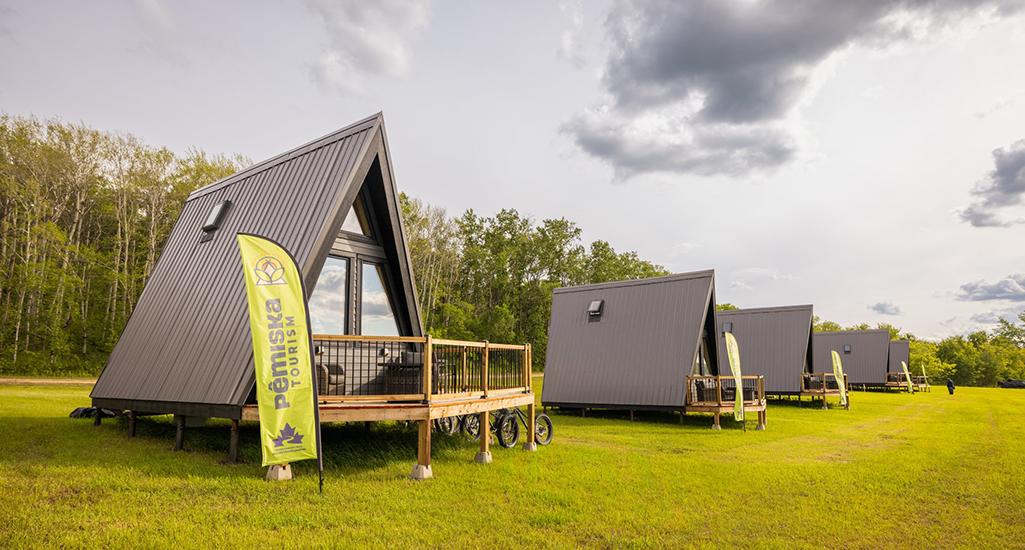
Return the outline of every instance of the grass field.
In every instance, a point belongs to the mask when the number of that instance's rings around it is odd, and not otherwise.
[[[1025,547],[1025,481],[1022,476],[1025,441],[1025,391],[964,388],[951,397],[944,391],[913,395],[855,392],[850,411],[770,403],[768,431],[746,430],[724,417],[722,432],[709,431],[710,416],[693,415],[681,426],[669,414],[642,414],[631,424],[624,413],[576,415],[554,413],[555,441],[535,453],[493,447],[493,465],[473,465],[475,445],[456,437],[434,437],[434,480],[418,483],[407,479],[415,456],[416,428],[399,423],[377,424],[368,435],[361,425],[325,425],[325,493],[318,496],[314,461],[294,464],[294,482],[264,483],[255,424],[242,424],[240,465],[225,465],[228,437],[226,420],[187,432],[185,452],[172,453],[174,429],[169,417],[140,419],[137,438],[128,440],[125,422],[106,420],[101,427],[66,416],[74,407],[88,405],[88,387],[0,386],[0,547],[183,548],[243,547],[256,548],[340,547],[441,548],[562,547],[651,548],[667,547],[992,548]]]

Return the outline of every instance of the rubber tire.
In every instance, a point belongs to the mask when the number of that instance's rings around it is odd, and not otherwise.
[[[464,435],[469,439],[473,441],[479,440],[480,434],[480,429],[479,416],[472,414],[465,416],[461,424]]]
[[[444,418],[439,418],[434,421],[436,429],[441,433],[450,436],[456,433],[459,429],[459,419],[456,417],[442,417]]]
[[[520,436],[520,429],[518,419],[515,414],[508,414],[501,416],[496,427],[498,427],[497,434],[500,445],[505,448],[514,448],[518,441]]]
[[[546,445],[550,443],[553,437],[553,425],[551,420],[548,415],[541,413],[535,416],[535,443],[542,445]],[[542,430],[546,432],[543,437]]]

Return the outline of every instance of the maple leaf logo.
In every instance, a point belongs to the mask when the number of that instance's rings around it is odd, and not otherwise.
[[[290,424],[286,423],[285,427],[280,431],[278,437],[272,439],[276,448],[282,447],[286,442],[293,444],[301,444],[304,436],[298,433]]]

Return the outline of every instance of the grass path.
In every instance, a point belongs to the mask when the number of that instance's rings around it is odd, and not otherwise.
[[[797,406],[796,402],[770,403],[768,431],[759,432],[724,419],[722,432],[712,432],[708,415],[687,416],[682,426],[668,414],[642,413],[631,423],[625,412],[589,412],[587,418],[554,412],[555,442],[536,453],[494,448],[495,463],[484,468],[471,463],[476,446],[457,437],[434,437],[434,480],[419,483],[406,479],[415,457],[416,429],[397,423],[377,424],[368,436],[360,425],[325,425],[325,495],[316,495],[316,467],[311,461],[294,464],[295,482],[263,483],[256,427],[246,422],[242,428],[241,465],[225,465],[229,430],[226,420],[187,433],[185,453],[172,453],[174,427],[167,417],[140,420],[137,439],[127,439],[124,422],[106,421],[100,428],[66,417],[73,408],[88,404],[88,388],[2,385],[0,397],[0,547],[172,547],[188,548],[247,547],[496,548],[500,547],[705,548],[1025,548],[1025,482],[1021,476],[1025,451],[1025,391],[962,388],[954,395],[853,393],[852,411]]]

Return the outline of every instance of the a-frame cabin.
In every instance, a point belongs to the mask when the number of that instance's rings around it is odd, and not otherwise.
[[[724,334],[728,332],[733,334],[741,351],[741,369],[744,374],[761,375],[765,376],[765,391],[767,395],[790,396],[799,394],[806,374],[811,372],[812,358],[813,306],[809,305],[741,309],[718,312],[718,327],[720,331],[720,370],[725,373],[731,371],[726,353]]]
[[[420,465],[429,467],[429,419],[449,416],[455,409],[435,406],[438,398],[479,392],[485,397],[514,385],[520,394],[529,394],[529,345],[512,346],[521,353],[508,365],[523,369],[470,388],[476,363],[463,361],[460,383],[439,373],[454,363],[441,360],[422,324],[383,119],[380,113],[201,188],[189,196],[154,269],[91,394],[94,407],[131,410],[130,433],[137,415],[174,413],[178,418],[180,447],[185,417],[233,419],[232,454],[234,458],[238,419],[258,419],[255,404],[255,372],[242,265],[235,234],[248,233],[273,239],[290,251],[298,263],[308,291],[315,343],[330,343],[338,354],[360,354],[359,360],[318,360],[322,420],[422,420]],[[471,349],[478,356],[492,352],[481,343],[452,343],[446,352]],[[490,402],[460,411],[477,413],[515,404]],[[401,377],[405,390],[384,395],[383,389]],[[348,397],[360,396],[360,410],[343,408]],[[402,414],[382,413],[371,406],[375,400]]]
[[[714,413],[713,427],[719,427],[719,413],[733,410],[734,380],[729,376],[720,376],[713,270],[642,279],[595,284],[556,289],[553,294],[542,399],[542,405],[574,409],[626,409],[633,416],[635,410],[643,410]],[[760,428],[764,421],[765,402],[761,378],[745,379],[745,409],[758,412]]]

